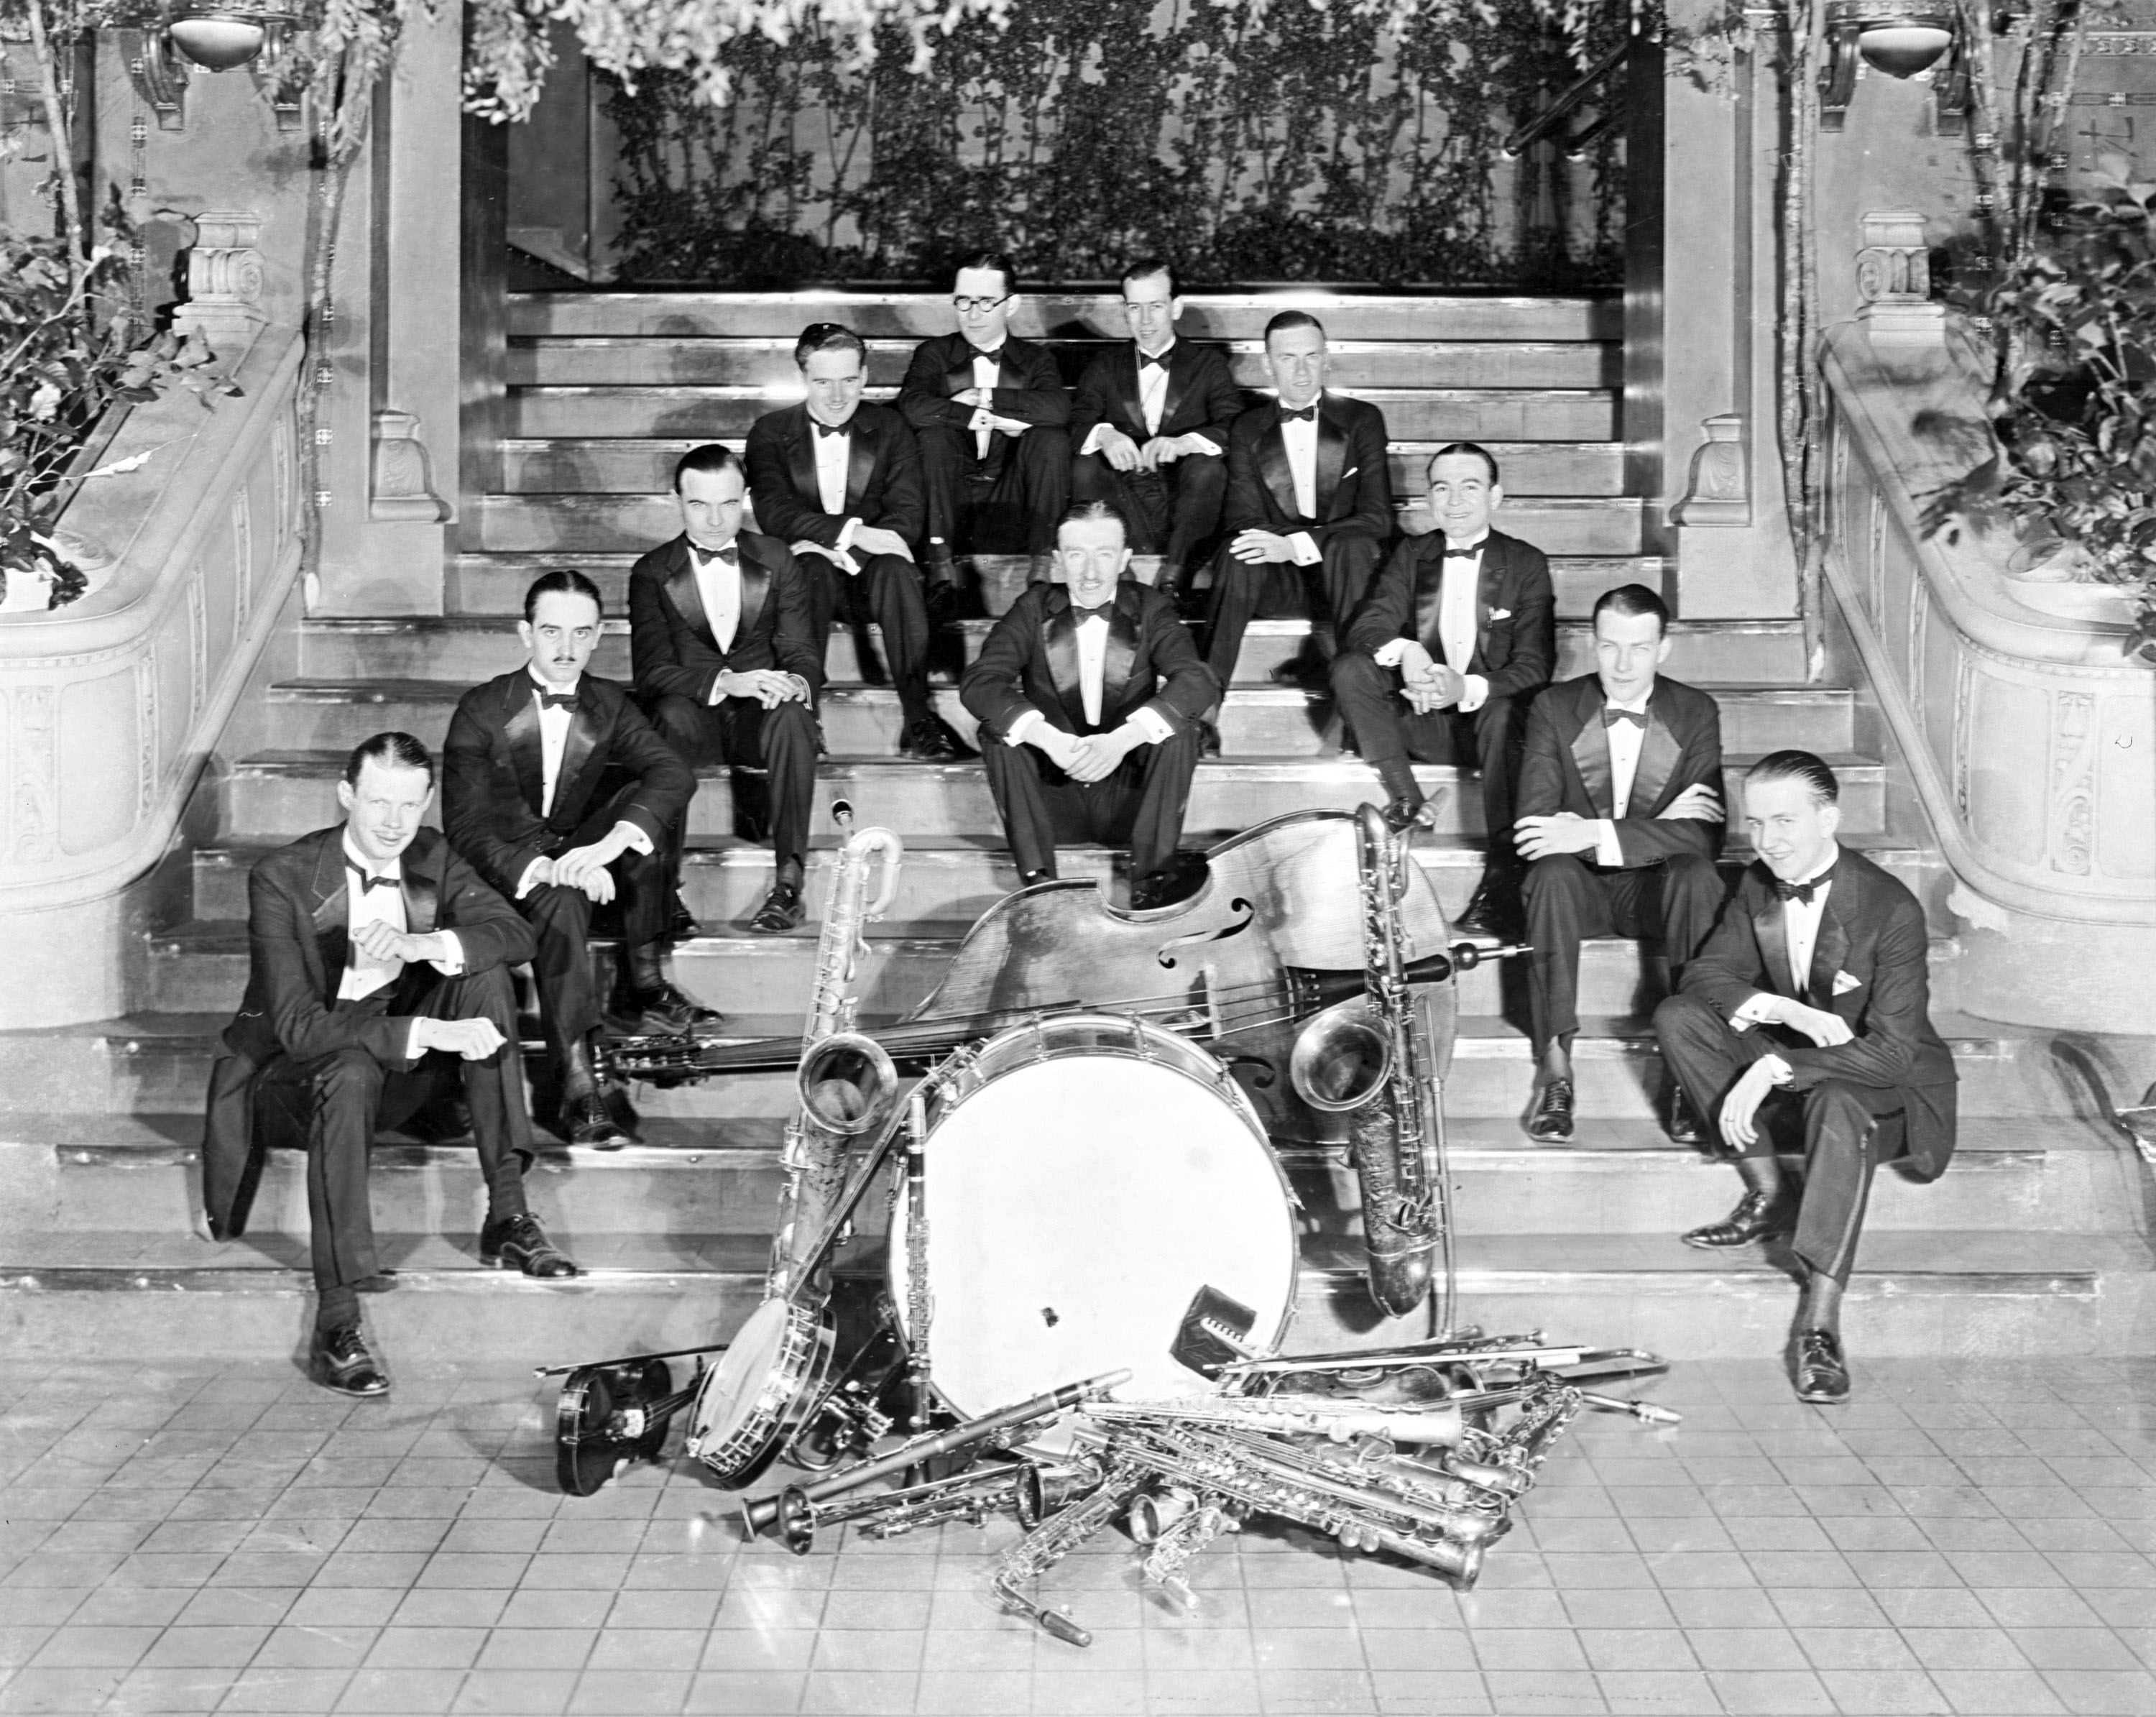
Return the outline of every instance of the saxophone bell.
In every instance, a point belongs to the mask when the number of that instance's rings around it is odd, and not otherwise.
[[[1394,1050],[1390,1035],[1371,1018],[1366,999],[1358,996],[1328,1007],[1312,1017],[1299,1031],[1290,1056],[1289,1078],[1298,1096],[1312,1108],[1326,1113],[1348,1113],[1368,1107],[1383,1093],[1394,1072]]]
[[[815,1042],[804,1052],[797,1072],[797,1089],[801,1106],[817,1126],[839,1137],[852,1138],[880,1131],[896,1112],[900,1095],[900,1076],[888,1051],[872,1037],[858,1032],[836,1032]]]

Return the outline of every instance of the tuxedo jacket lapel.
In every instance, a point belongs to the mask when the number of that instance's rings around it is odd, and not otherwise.
[[[535,816],[541,815],[543,794],[543,748],[537,701],[526,691],[520,696],[514,688],[504,728],[518,786],[527,808]]]
[[[737,648],[752,635],[768,597],[772,577],[770,570],[752,558],[737,537],[737,542],[740,584],[740,613],[732,647]]]
[[[1478,574],[1475,616],[1476,658],[1486,665],[1491,658],[1490,630],[1491,612],[1500,604],[1498,599],[1504,571],[1503,560],[1492,538],[1485,537]]]
[[[1260,470],[1267,489],[1284,517],[1291,521],[1302,517],[1297,504],[1294,481],[1285,445],[1283,430],[1276,410],[1272,422],[1259,438],[1257,453]]]
[[[1582,697],[1587,706],[1569,748],[1595,815],[1607,818],[1614,815],[1613,779],[1606,736],[1599,715],[1599,681],[1589,681],[1589,696]]]
[[[869,491],[878,451],[876,434],[857,414],[852,421],[844,499],[845,511],[850,515],[861,510]],[[813,480],[813,456],[811,461],[812,477],[811,493],[815,492]]]
[[[1755,935],[1771,987],[1777,994],[1799,1000],[1804,995],[1793,979],[1784,912],[1779,901],[1769,887],[1762,903],[1755,905],[1753,914]]]
[[[1139,640],[1135,599],[1127,599],[1126,592],[1142,588],[1133,584],[1120,584],[1109,615],[1109,635],[1104,655],[1101,692],[1102,720],[1106,721],[1132,677]],[[1081,707],[1082,712],[1082,689],[1081,686]]]
[[[407,933],[415,935],[429,935],[436,929],[441,881],[413,859],[408,848],[402,867],[400,892],[403,899]],[[445,864],[446,859],[438,855],[437,863]],[[446,854],[446,845],[439,849],[439,854]]]
[[[665,580],[665,590],[687,625],[714,651],[720,650],[702,599],[695,570],[694,558],[685,537],[681,537],[674,543],[675,564]]]
[[[1085,722],[1075,623],[1067,592],[1060,589],[1050,600],[1040,626],[1042,647],[1050,680],[1073,729],[1082,732]]]
[[[1838,866],[1821,912],[1821,919],[1808,977],[1809,999],[1814,1005],[1831,1010],[1834,1001],[1834,979],[1844,969],[1851,944],[1845,924],[1854,920],[1861,912],[1861,884],[1857,882],[1852,866]]]
[[[1167,381],[1161,419],[1162,432],[1174,419],[1188,388],[1192,355],[1194,350],[1187,342],[1178,339],[1172,349],[1167,371]],[[1142,405],[1138,422],[1143,424]]]
[[[1147,436],[1141,380],[1143,373],[1138,348],[1133,341],[1130,348],[1130,362],[1120,367],[1117,382],[1118,399],[1125,420],[1132,424],[1137,433],[1136,437],[1142,444]],[[1170,388],[1173,386],[1171,365]]]
[[[803,503],[821,508],[820,489],[818,479],[815,454],[816,430],[804,408],[797,408],[799,415],[787,447],[787,463],[789,479],[795,492]]]
[[[1627,810],[1634,815],[1649,815],[1670,781],[1681,757],[1681,750],[1665,719],[1665,701],[1650,699],[1647,726],[1642,738]]]
[[[591,694],[587,688],[580,697],[578,708],[572,712],[557,775],[552,820],[572,828],[579,819],[582,807],[579,789],[585,769],[597,746],[598,734],[596,718],[588,702]],[[542,789],[543,793],[543,757]]]
[[[326,1005],[332,1005],[349,955],[349,910],[345,857],[341,830],[331,830],[319,854],[312,885],[315,899],[311,912],[319,969],[313,975],[317,998]]]
[[[1414,635],[1436,660],[1444,661],[1443,644],[1440,634],[1442,611],[1444,541],[1441,532],[1435,532],[1418,541],[1414,570]],[[1447,663],[1459,669],[1466,665]]]
[[[1322,522],[1332,517],[1346,465],[1348,436],[1330,412],[1331,396],[1322,396],[1316,419],[1317,443],[1314,465],[1314,518]]]

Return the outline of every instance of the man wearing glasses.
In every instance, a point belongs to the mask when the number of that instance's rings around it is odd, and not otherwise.
[[[1001,253],[981,252],[963,260],[957,271],[953,301],[960,332],[926,340],[914,352],[896,403],[919,440],[927,502],[927,569],[932,587],[956,580],[954,557],[959,553],[1026,552],[1032,556],[1031,578],[1045,582],[1052,573],[1056,527],[1069,493],[1070,398],[1046,349],[1007,332],[1016,296],[1014,269]]]
[[[1172,265],[1156,257],[1133,262],[1122,278],[1122,306],[1133,340],[1108,347],[1089,363],[1078,384],[1070,434],[1078,446],[1072,472],[1073,498],[1113,501],[1132,522],[1133,551],[1163,556],[1153,587],[1173,598],[1218,524],[1226,486],[1225,456],[1230,424],[1244,403],[1220,349],[1178,338],[1175,326],[1184,307]]]

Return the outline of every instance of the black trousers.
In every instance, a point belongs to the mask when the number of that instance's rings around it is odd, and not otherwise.
[[[601,1004],[594,984],[588,945],[593,904],[581,888],[542,885],[513,902],[536,932],[537,948],[531,962],[548,1051],[558,1070],[567,1046],[584,1040],[601,1024]],[[671,831],[649,856],[627,850],[608,866],[616,881],[625,949],[637,949],[662,938],[669,924],[678,831]],[[624,786],[561,844],[559,852],[594,843],[607,835],[619,820],[619,805],[635,789],[633,784]]]
[[[1055,547],[1056,526],[1068,504],[1070,460],[1068,432],[1058,426],[1033,426],[1015,439],[992,432],[986,459],[977,457],[975,431],[934,427],[917,430],[927,502],[928,535],[941,540],[948,553],[1046,552]]]
[[[1905,1154],[1907,1093],[1902,1089],[1832,1077],[1799,1091],[1769,1092],[1758,1113],[1755,1143],[1743,1150],[1751,1157],[1802,1154],[1803,1186],[1793,1250],[1814,1271],[1845,1284],[1854,1266],[1874,1168]],[[1663,1057],[1711,1127],[1730,1087],[1752,1063],[1788,1042],[1810,1041],[1772,1025],[1735,1031],[1716,1008],[1697,996],[1677,995],[1665,1000],[1656,1011],[1655,1025]]]
[[[1075,782],[1035,747],[1007,744],[984,727],[979,735],[984,771],[1019,871],[1055,873],[1055,846],[1088,841],[1130,846],[1134,878],[1169,869],[1178,851],[1192,781],[1200,753],[1200,738],[1195,727],[1132,749],[1113,774],[1092,784]]]
[[[304,1060],[278,1054],[258,1070],[254,1095],[258,1124],[276,1125],[280,1116],[305,1128],[312,1266],[322,1327],[354,1320],[357,1311],[355,1284],[380,1272],[367,1185],[370,1147],[377,1129],[396,1128],[459,1077],[471,1118],[488,1201],[487,1221],[502,1220],[526,1211],[521,1175],[533,1152],[522,1082],[513,984],[506,966],[446,979],[425,964],[408,965],[398,982],[367,998],[335,1005],[337,1013],[490,1020],[507,1041],[491,1057],[471,1062],[440,1050],[425,1053],[406,1072],[390,1069],[364,1048],[350,1048]]]
[[[887,671],[899,698],[903,722],[910,727],[930,717],[927,661],[931,635],[923,594],[921,569],[914,563],[898,555],[856,556],[861,571],[850,575],[819,553],[797,557],[796,563],[809,573],[812,622],[816,637],[827,644],[834,619],[842,616],[850,622],[873,621],[880,628]]]
[[[1217,529],[1226,488],[1225,458],[1185,455],[1154,471],[1120,471],[1099,454],[1080,454],[1073,459],[1070,492],[1073,501],[1099,500],[1112,502],[1123,514],[1130,527],[1129,547],[1137,553],[1160,553],[1165,563],[1188,571]]]
[[[693,767],[709,762],[767,772],[772,835],[777,862],[802,864],[805,852],[814,794],[819,738],[816,717],[806,702],[789,700],[767,711],[756,698],[726,697],[715,706],[700,705],[687,697],[670,694],[659,698],[649,713],[662,737]]]
[[[1331,670],[1332,686],[1343,719],[1353,732],[1363,759],[1377,771],[1389,795],[1400,796],[1414,788],[1409,761],[1452,764],[1470,758],[1479,771],[1490,861],[1496,865],[1512,862],[1514,795],[1525,729],[1522,707],[1511,696],[1491,696],[1472,714],[1463,714],[1455,707],[1423,712],[1414,712],[1401,696],[1402,677],[1398,669],[1379,666],[1368,652],[1347,650],[1335,655]]]
[[[1609,934],[1660,938],[1670,964],[1672,984],[1712,926],[1725,892],[1716,866],[1702,855],[1682,854],[1636,869],[1603,869],[1575,855],[1565,854],[1535,860],[1527,867],[1522,887],[1528,936],[1531,1033],[1537,1055],[1555,1038],[1577,1031],[1578,957],[1583,938]]]
[[[1303,612],[1314,620],[1330,620],[1336,638],[1344,635],[1348,618],[1362,598],[1379,563],[1382,545],[1370,537],[1335,536],[1323,543],[1322,563],[1305,568],[1289,563],[1245,563],[1235,559],[1224,544],[1214,558],[1208,661],[1224,687],[1231,684],[1245,630],[1252,618]]]

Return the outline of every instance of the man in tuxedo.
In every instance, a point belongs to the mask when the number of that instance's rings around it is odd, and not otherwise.
[[[1575,1004],[1580,941],[1594,935],[1660,936],[1675,979],[1711,928],[1723,893],[1715,866],[1722,830],[1722,749],[1717,708],[1712,697],[1658,673],[1670,648],[1667,606],[1647,587],[1630,583],[1604,593],[1591,611],[1597,671],[1545,689],[1530,712],[1517,795],[1516,847],[1528,866],[1523,885],[1529,955],[1530,1029],[1537,1060],[1537,1098],[1527,1129],[1537,1140],[1563,1143],[1573,1136],[1574,1096],[1570,1049],[1578,1023]],[[1680,1091],[1668,1095],[1671,1136],[1694,1142],[1698,1128]]]
[[[1029,552],[1035,581],[1049,578],[1054,563],[1056,524],[1065,511],[1070,481],[1070,396],[1048,350],[1007,332],[1017,296],[1015,269],[1001,252],[981,252],[963,260],[956,272],[953,301],[960,331],[927,340],[915,349],[896,404],[919,440],[927,506],[927,558],[930,578],[956,582],[955,554],[973,552]]]
[[[802,920],[804,862],[819,740],[813,701],[822,680],[822,642],[814,635],[808,583],[783,541],[739,530],[746,484],[742,463],[723,445],[708,443],[681,456],[673,486],[683,526],[683,533],[638,559],[629,581],[634,685],[661,737],[690,765],[715,758],[736,769],[767,771],[775,865],[773,886],[747,924],[756,933],[783,933]]]
[[[1722,1140],[1737,1153],[1744,1192],[1728,1217],[1684,1235],[1688,1245],[1729,1248],[1794,1231],[1793,1249],[1806,1271],[1795,1355],[1795,1392],[1803,1401],[1831,1405],[1848,1400],[1851,1383],[1840,1341],[1840,1303],[1856,1257],[1874,1165],[1902,1160],[1914,1180],[1930,1181],[1944,1171],[1954,1145],[1957,1078],[1950,1053],[1928,1018],[1927,930],[1922,907],[1902,884],[1839,841],[1838,784],[1830,769],[1810,753],[1782,750],[1755,762],[1743,783],[1743,821],[1758,855],[1674,995],[1659,1006],[1654,1021],[1664,1057],[1713,1113]],[[1802,1188],[1791,1207],[1777,1152],[1802,1154]]]
[[[1286,613],[1304,604],[1296,587],[1314,573],[1320,589],[1305,611],[1331,622],[1341,635],[1376,569],[1394,527],[1383,416],[1374,406],[1325,391],[1328,353],[1323,326],[1306,312],[1291,310],[1274,316],[1265,328],[1265,353],[1278,398],[1240,414],[1230,427],[1224,527],[1230,539],[1215,560],[1209,662],[1224,687],[1231,683],[1246,625],[1260,612]]]
[[[1163,556],[1152,588],[1176,598],[1194,558],[1218,525],[1226,485],[1225,458],[1230,424],[1241,409],[1242,398],[1220,350],[1178,338],[1174,327],[1184,307],[1171,264],[1150,257],[1131,265],[1122,279],[1122,306],[1133,342],[1109,347],[1089,362],[1076,388],[1070,432],[1076,446],[1070,483],[1074,499],[1110,501],[1132,522],[1133,552]]]
[[[587,947],[593,905],[620,897],[623,941],[611,1011],[624,1031],[679,1034],[719,1024],[721,1015],[696,1004],[668,981],[660,962],[671,909],[670,860],[695,784],[694,773],[653,729],[624,686],[587,671],[601,631],[601,595],[583,574],[566,569],[544,574],[528,587],[517,634],[527,653],[525,664],[465,694],[452,719],[444,753],[444,827],[455,850],[533,923],[537,945],[533,964],[547,1046],[561,1083],[561,1129],[571,1143],[616,1149],[629,1142],[602,1100],[589,1040],[602,1021]]]
[[[1024,886],[1055,878],[1057,842],[1130,842],[1134,910],[1168,905],[1175,887],[1174,863],[1192,779],[1199,755],[1198,718],[1219,693],[1168,598],[1122,575],[1130,558],[1124,521],[1108,502],[1075,503],[1058,530],[1058,552],[1066,582],[1031,585],[993,628],[962,684],[963,702],[979,719],[983,765]]]
[[[1457,443],[1441,448],[1427,464],[1430,509],[1437,529],[1399,542],[1355,612],[1331,669],[1336,698],[1365,760],[1375,769],[1388,796],[1387,824],[1399,831],[1429,819],[1411,761],[1445,763],[1471,756],[1479,769],[1488,846],[1484,878],[1460,922],[1464,928],[1514,929],[1518,861],[1512,846],[1513,792],[1529,702],[1550,680],[1555,657],[1553,593],[1546,557],[1532,545],[1491,527],[1491,517],[1503,498],[1497,461],[1479,444]]]
[[[866,349],[860,337],[838,324],[815,323],[803,332],[793,354],[808,392],[805,403],[764,415],[752,426],[746,448],[747,478],[759,528],[788,542],[810,592],[812,635],[824,648],[836,614],[874,619],[880,628],[887,666],[902,710],[901,756],[945,763],[968,754],[931,707],[927,681],[930,621],[915,550],[925,531],[926,506],[916,439],[899,412],[862,401]],[[934,586],[938,609],[953,611],[956,589],[947,561]]]
[[[396,1128],[439,1096],[449,1074],[459,1071],[488,1199],[478,1247],[482,1262],[546,1278],[578,1273],[528,1211],[521,1178],[532,1152],[521,1075],[511,968],[534,951],[530,925],[422,820],[434,789],[433,758],[410,734],[387,732],[367,740],[352,753],[336,793],[345,819],[262,856],[249,876],[249,973],[244,995],[211,1072],[203,1149],[204,1200],[211,1233],[223,1241],[244,1233],[267,1145],[281,1134],[305,1146],[312,1266],[317,1301],[309,1367],[318,1383],[346,1396],[380,1396],[389,1389],[388,1372],[366,1341],[357,1298],[362,1285],[380,1276],[367,1188],[368,1154],[377,1128]]]

